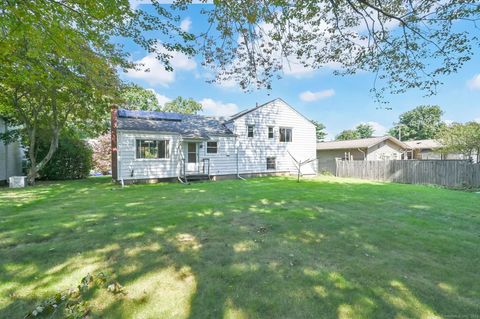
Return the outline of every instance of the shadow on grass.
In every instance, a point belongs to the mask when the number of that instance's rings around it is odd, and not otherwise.
[[[479,213],[476,208],[480,202],[472,202],[474,195],[405,185],[365,183],[341,180],[306,180],[299,184],[290,179],[267,178],[246,181],[227,181],[186,186],[171,184],[129,186],[123,190],[102,179],[74,182],[28,189],[30,196],[17,192],[0,195],[0,207],[13,209],[1,217],[0,254],[0,318],[20,316],[33,307],[35,302],[59,290],[75,286],[80,278],[95,271],[109,271],[126,287],[127,296],[115,297],[103,292],[91,295],[92,317],[201,318],[359,318],[390,317],[429,318],[476,314],[480,312],[480,280],[476,267],[479,261],[478,240]],[[7,201],[22,195],[24,203]]]

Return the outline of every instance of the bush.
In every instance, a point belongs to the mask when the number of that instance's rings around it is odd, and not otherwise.
[[[40,179],[49,180],[83,179],[88,176],[92,167],[92,149],[82,140],[76,137],[66,135],[68,136],[61,136],[59,140],[59,145],[57,150],[51,159],[39,173]],[[43,158],[47,154],[49,147],[49,143],[43,141],[39,141],[39,147],[38,154],[39,158]]]

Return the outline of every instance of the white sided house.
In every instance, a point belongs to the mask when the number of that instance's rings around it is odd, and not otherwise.
[[[6,144],[4,140],[0,140],[0,184],[5,184],[9,179],[12,176],[22,175],[22,167],[23,151],[19,141],[13,141],[12,143]],[[5,134],[9,131],[9,127],[4,119],[0,117],[0,134]]]
[[[220,120],[206,116],[159,112],[112,110],[112,174],[114,179],[121,182],[170,180],[178,179],[183,182],[191,180],[274,175],[297,174],[298,161],[312,160],[316,158],[316,148],[315,127],[311,122],[281,99],[277,99],[251,109],[241,112],[225,120]],[[301,173],[305,175],[316,175],[316,165],[314,161],[301,167]]]
[[[335,173],[335,160],[367,160],[371,161],[388,160],[394,160],[407,159],[407,153],[408,147],[406,144],[391,136],[384,136],[382,137],[375,137],[340,141],[318,142],[317,145],[317,151],[318,169],[320,173],[324,171],[328,172]]]

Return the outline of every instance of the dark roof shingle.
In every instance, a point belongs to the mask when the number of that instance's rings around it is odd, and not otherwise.
[[[234,134],[222,123],[216,119],[199,115],[189,115],[176,113],[158,112],[129,112],[125,110],[118,110],[117,114],[118,118],[116,127],[120,130],[126,130],[149,131],[169,133],[176,133],[188,138],[198,138],[207,139],[211,136],[233,136]]]

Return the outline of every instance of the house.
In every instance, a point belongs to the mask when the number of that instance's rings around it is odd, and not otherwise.
[[[17,141],[7,144],[2,140],[0,140],[0,184],[4,184],[8,181],[9,177],[14,176],[22,175],[22,166],[23,152],[19,141]],[[8,132],[9,128],[5,120],[0,116],[0,134],[4,134]]]
[[[225,120],[199,115],[188,115],[175,113],[117,110],[112,110],[112,174],[114,179],[121,182],[169,180],[178,179],[182,181],[195,179],[207,176],[213,179],[229,177],[245,177],[267,175],[280,175],[296,173],[297,169],[294,160],[301,161],[315,158],[315,127],[310,121],[281,99],[276,99],[262,105],[236,114]],[[302,174],[316,174],[316,164],[302,166]]]
[[[408,154],[408,159],[427,160],[460,160],[469,159],[462,154],[446,153],[439,152],[442,145],[439,141],[432,139],[427,139],[425,140],[413,140],[403,142],[412,150]]]
[[[408,146],[392,136],[385,136],[381,137],[377,137],[339,141],[317,142],[317,151],[318,171],[320,172],[325,171],[335,173],[335,160],[339,159],[344,160],[385,160],[402,159],[407,158],[405,154],[408,148]]]

